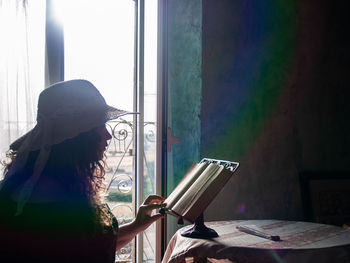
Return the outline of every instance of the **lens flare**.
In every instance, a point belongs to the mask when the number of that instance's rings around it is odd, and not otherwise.
[[[246,206],[245,204],[241,204],[237,206],[236,210],[236,214],[243,214],[245,212]]]

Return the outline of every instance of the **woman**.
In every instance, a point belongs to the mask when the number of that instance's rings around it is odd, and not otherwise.
[[[141,206],[135,219],[130,223],[118,227],[118,223],[101,196],[103,188],[104,168],[103,156],[108,140],[112,139],[105,126],[105,122],[129,113],[109,106],[95,87],[87,80],[72,80],[58,83],[44,90],[39,96],[37,124],[33,129],[10,145],[9,155],[11,162],[5,166],[4,179],[0,185],[0,262],[114,262],[115,252],[131,241],[135,236],[161,217],[159,213],[152,214],[153,210],[164,207],[163,198],[155,195],[149,196]]]

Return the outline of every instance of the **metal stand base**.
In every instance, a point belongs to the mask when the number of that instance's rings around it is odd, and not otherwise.
[[[182,232],[181,235],[185,237],[194,238],[204,238],[202,239],[218,237],[219,236],[216,231],[212,229],[205,226],[204,223],[204,221],[203,212],[195,221],[193,226],[189,229]]]

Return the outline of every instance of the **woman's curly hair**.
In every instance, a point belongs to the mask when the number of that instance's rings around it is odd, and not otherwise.
[[[102,158],[103,154],[100,149],[100,137],[95,128],[89,131],[84,132],[73,138],[68,139],[61,143],[52,146],[50,156],[43,171],[42,176],[52,177],[63,185],[66,189],[67,193],[73,197],[83,198],[92,205],[101,203],[102,199],[101,193],[104,189],[104,179],[106,163]],[[33,172],[35,161],[40,151],[32,151],[29,155],[25,169],[26,172],[18,176],[16,183],[17,186],[25,182]],[[16,157],[17,152],[9,151],[6,156],[11,160],[5,163],[4,176],[5,180],[7,177],[7,172],[10,168],[13,161]]]

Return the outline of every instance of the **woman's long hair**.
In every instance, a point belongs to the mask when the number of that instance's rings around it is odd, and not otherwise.
[[[45,176],[50,177],[58,182],[65,187],[67,194],[74,198],[83,198],[92,205],[101,203],[101,192],[104,188],[103,180],[105,173],[105,162],[102,160],[103,154],[100,147],[101,139],[95,128],[91,130],[82,133],[72,139],[68,139],[61,143],[52,146],[50,156],[44,169],[41,176]],[[16,157],[16,152],[10,152],[8,155],[11,161],[5,164],[4,177],[8,181],[13,181],[12,185],[18,186],[22,184],[31,176],[36,159],[38,155],[39,151],[32,151],[29,156],[23,173],[12,175],[13,178],[7,178],[7,171],[11,168],[11,163]]]

